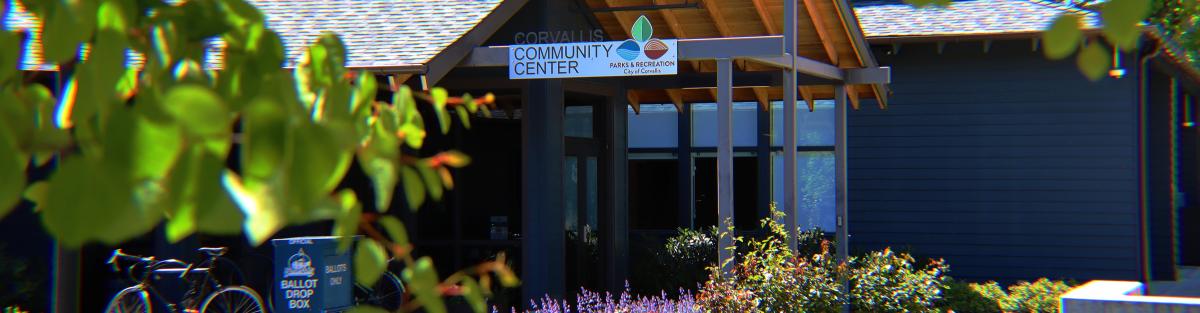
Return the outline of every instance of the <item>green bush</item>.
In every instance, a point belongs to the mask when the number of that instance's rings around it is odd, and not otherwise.
[[[940,260],[934,260],[922,269],[913,265],[914,260],[910,255],[902,253],[898,254],[886,249],[881,251],[871,252],[864,256],[852,259],[849,280],[852,292],[851,299],[853,307],[872,312],[923,312],[932,310],[934,302],[941,298],[941,292],[946,280],[944,274],[948,267]]]
[[[1042,278],[1032,283],[1022,281],[1008,288],[1008,301],[1002,302],[1004,310],[1012,312],[1028,312],[1049,313],[1058,312],[1060,304],[1059,297],[1070,289],[1070,285],[1062,281],[1052,281],[1046,278]]]
[[[954,312],[971,313],[1000,313],[1001,311],[999,300],[1006,297],[1005,293],[999,286],[994,283],[985,285],[955,281],[951,279],[943,286],[943,299],[938,304],[938,308],[949,310]]]
[[[980,284],[976,283],[950,283],[944,290],[946,295],[945,300],[940,303],[939,307],[957,312],[984,313],[1006,312],[1035,313],[1049,313],[1058,312],[1060,303],[1059,297],[1071,288],[1072,284],[1062,281],[1052,281],[1044,277],[1032,283],[1023,281],[1008,287],[1007,291],[994,281]]]
[[[718,266],[710,267],[710,279],[699,292],[697,300],[701,306],[715,312],[840,312],[843,305],[850,303],[856,312],[934,312],[933,303],[940,298],[947,266],[940,261],[933,261],[927,266],[916,266],[911,256],[886,249],[859,257],[853,257],[845,263],[838,263],[830,248],[830,242],[822,241],[817,252],[797,257],[786,245],[788,235],[783,226],[777,223],[780,213],[773,211],[774,218],[762,220],[763,228],[769,231],[768,235],[760,239],[735,238],[735,251],[743,251],[736,260],[722,260],[733,263],[733,274],[723,277]],[[850,298],[843,291],[845,279],[850,282]],[[732,229],[719,235],[726,236],[731,233]]]
[[[717,231],[715,227],[705,231],[680,228],[675,236],[668,238],[662,249],[657,255],[657,260],[666,274],[663,283],[667,286],[679,287],[689,289],[695,288],[707,278],[706,268],[716,262],[717,256],[716,235]]]

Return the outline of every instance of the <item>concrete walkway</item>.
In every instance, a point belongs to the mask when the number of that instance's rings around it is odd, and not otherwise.
[[[1175,281],[1155,281],[1151,283],[1150,291],[1151,295],[1190,297],[1200,297],[1200,267],[1179,267],[1178,274],[1179,279]]]

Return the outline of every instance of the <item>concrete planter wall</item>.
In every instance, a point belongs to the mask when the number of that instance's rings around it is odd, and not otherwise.
[[[1061,297],[1063,313],[1105,313],[1109,312],[1136,313],[1145,312],[1200,313],[1200,298],[1152,296],[1143,296],[1143,286],[1140,282],[1120,281],[1105,281],[1099,280],[1090,282],[1071,290]]]

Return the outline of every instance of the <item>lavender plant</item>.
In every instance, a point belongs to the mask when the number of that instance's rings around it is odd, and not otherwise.
[[[530,309],[525,311],[519,311],[514,308],[509,311],[513,313],[521,312],[526,313],[604,313],[617,312],[640,313],[675,312],[683,313],[704,312],[690,292],[681,288],[678,297],[673,299],[664,292],[656,296],[636,296],[631,293],[627,282],[625,290],[614,298],[613,294],[606,292],[602,293],[587,290],[582,287],[573,304],[565,299],[561,300],[546,296],[536,301],[530,299]],[[499,308],[493,307],[492,313],[500,313]]]

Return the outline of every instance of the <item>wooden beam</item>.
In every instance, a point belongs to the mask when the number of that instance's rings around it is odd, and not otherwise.
[[[755,95],[756,99],[760,105],[760,109],[764,111],[769,110],[770,104],[770,100],[768,94],[767,88],[752,88]]]
[[[676,15],[670,10],[661,10],[660,13],[667,23],[668,28],[676,38],[682,39],[687,37],[685,30],[680,27]],[[696,72],[702,71],[701,62],[699,61],[691,61],[690,63]],[[666,0],[654,0],[654,4],[659,5],[665,5]],[[630,27],[622,23],[627,32]],[[607,0],[611,7],[612,0]]]
[[[682,90],[678,89],[666,89],[667,94],[676,108],[678,112],[682,113],[684,108],[684,103],[682,95]]]
[[[639,97],[636,90],[627,90],[627,99],[630,105],[633,109],[636,115],[640,115],[640,104]]]
[[[830,64],[838,66],[840,62],[836,49],[834,45],[833,37],[825,27],[824,17],[815,3],[819,0],[803,0],[804,6],[813,25],[829,58]]]
[[[815,96],[812,87],[804,86],[799,86],[799,91],[802,97],[806,103],[810,112],[815,112]]]
[[[765,1],[767,0],[753,0],[753,3],[758,14],[763,23],[766,30],[768,34],[780,34],[774,23],[769,10],[766,6]]]
[[[703,6],[705,10],[709,12],[709,14],[722,37],[729,37],[736,36],[728,24],[721,10],[716,4],[721,1],[713,0],[703,0]],[[744,71],[746,66],[745,62],[738,63],[734,61],[733,63],[737,64],[738,69]],[[759,91],[759,89],[765,89],[761,92],[766,93],[765,88],[754,88],[756,95]],[[716,95],[714,92],[714,100],[717,100]]]
[[[853,85],[845,85],[845,91],[849,99],[850,104],[852,109],[856,110],[860,110],[860,104],[858,92],[858,88]]]

